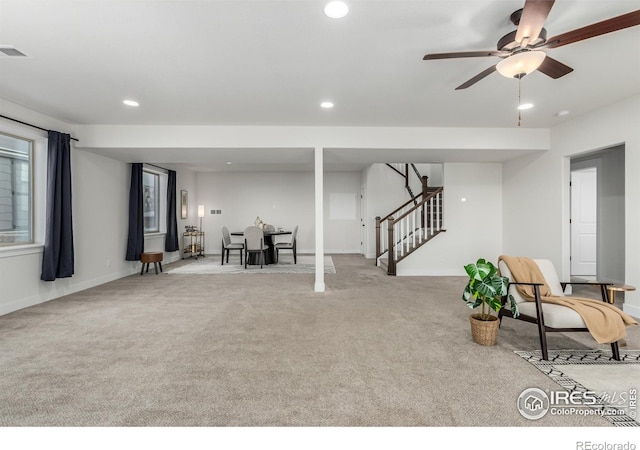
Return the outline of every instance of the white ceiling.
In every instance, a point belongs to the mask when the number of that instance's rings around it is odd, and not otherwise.
[[[518,83],[494,73],[466,90],[454,91],[455,87],[498,61],[496,57],[422,61],[425,53],[494,49],[498,39],[515,28],[508,17],[523,5],[525,0],[349,0],[350,14],[342,20],[329,19],[322,13],[325,1],[317,0],[199,0],[0,0],[0,46],[13,46],[27,55],[26,59],[0,55],[0,97],[75,124],[399,126],[454,127],[516,127]],[[522,79],[522,97],[537,107],[523,113],[522,127],[548,127],[640,92],[640,26],[547,51],[552,56],[575,70],[557,81],[537,72]],[[549,37],[640,8],[640,0],[557,0],[545,25]],[[134,98],[142,104],[136,110],[121,104],[123,98]],[[337,105],[331,110],[320,109],[319,102],[329,99]],[[572,111],[568,118],[554,115],[563,109]]]

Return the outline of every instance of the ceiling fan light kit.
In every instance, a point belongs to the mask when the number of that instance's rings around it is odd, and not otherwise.
[[[513,54],[499,62],[496,66],[496,70],[505,77],[510,78],[520,78],[531,73],[539,68],[547,55],[541,51],[524,51],[522,52]]]

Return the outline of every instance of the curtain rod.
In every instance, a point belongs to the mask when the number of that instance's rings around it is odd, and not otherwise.
[[[48,132],[53,130],[49,130],[32,124],[15,119],[7,116],[1,115],[0,116],[2,118],[16,122],[25,125]],[[79,140],[73,137],[70,137],[71,140],[77,141]]]

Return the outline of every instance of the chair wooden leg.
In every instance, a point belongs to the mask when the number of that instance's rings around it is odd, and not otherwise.
[[[611,343],[612,354],[615,361],[620,361],[620,357],[618,341]]]
[[[142,276],[144,272],[145,264],[146,263],[142,263],[142,265],[140,275]]]
[[[221,256],[221,265],[224,265],[224,260],[225,250],[223,246]]]
[[[548,352],[546,336],[546,332],[543,325],[539,323],[538,325],[539,333],[540,345],[541,343],[542,359],[544,360],[548,360]]]

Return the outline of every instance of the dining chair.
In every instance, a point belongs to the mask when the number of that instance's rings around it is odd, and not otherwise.
[[[249,256],[252,254],[259,254],[261,268],[263,268],[266,252],[268,248],[264,241],[264,232],[259,226],[250,226],[244,229],[244,240],[245,262],[245,270],[249,262]]]
[[[297,264],[297,236],[298,226],[296,225],[292,231],[291,238],[289,242],[283,242],[275,244],[276,256],[276,262],[278,262],[279,256],[279,251],[284,250],[292,250],[293,256],[294,264]]]
[[[229,255],[230,251],[235,250],[239,251],[240,257],[240,265],[242,265],[242,257],[244,249],[244,243],[233,243],[228,229],[225,225],[221,227],[222,237],[222,256],[221,265],[224,265],[226,255],[226,262],[229,263]]]

